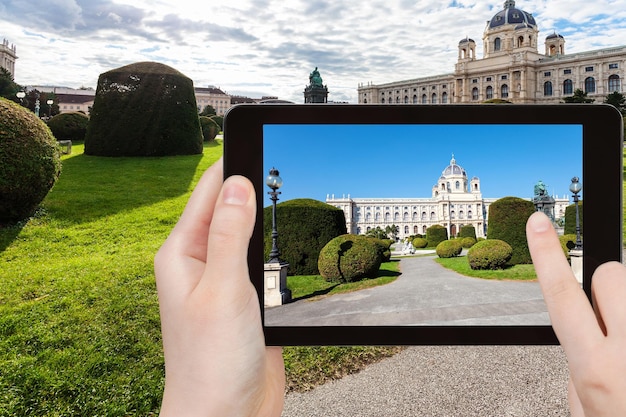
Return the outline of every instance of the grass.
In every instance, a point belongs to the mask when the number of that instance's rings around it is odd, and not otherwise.
[[[178,219],[192,190],[203,171],[222,155],[222,144],[205,147],[203,155],[159,158],[110,158],[87,156],[82,153],[82,146],[74,144],[72,155],[63,157],[63,174],[35,217],[14,227],[0,229],[0,416],[152,416],[158,413],[162,394],[164,374],[158,305],[153,270],[153,257]],[[395,348],[355,347],[285,348],[285,358],[289,390],[300,390],[359,369],[365,364],[395,352]]]
[[[537,278],[533,264],[515,265],[502,270],[472,270],[466,256],[458,256],[460,257],[446,258],[436,258],[435,261],[447,268],[466,276],[496,280],[536,280]]]

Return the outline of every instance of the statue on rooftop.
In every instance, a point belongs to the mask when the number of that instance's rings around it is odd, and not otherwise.
[[[318,67],[314,67],[316,68],[311,72],[309,77],[310,85],[313,86],[323,87],[323,82],[319,70],[318,72]]]

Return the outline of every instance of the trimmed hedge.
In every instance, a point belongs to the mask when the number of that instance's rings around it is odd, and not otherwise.
[[[473,237],[464,237],[460,239],[462,248],[470,248],[477,243],[477,239]]]
[[[565,211],[565,215],[564,234],[576,234],[576,209],[575,204],[570,204],[572,205],[567,206]],[[579,199],[579,218],[580,230],[581,236],[583,233],[583,218],[584,220],[583,211],[583,201]]]
[[[534,204],[530,201],[515,197],[506,197],[496,201],[489,206],[488,227],[488,239],[498,239],[507,242],[513,249],[513,253],[509,262],[511,265],[532,263],[526,237],[526,223],[528,219],[536,210]]]
[[[211,117],[203,116],[199,116],[199,120],[204,141],[206,142],[214,140],[218,133],[220,129],[219,125]]]
[[[476,231],[473,225],[466,225],[461,227],[459,233],[458,237],[462,238],[466,237],[470,237],[476,239]]]
[[[347,232],[343,210],[319,201],[311,199],[294,199],[277,204],[277,214],[278,246],[281,253],[281,259],[289,263],[288,275],[318,275],[318,257],[322,248],[332,239]],[[263,220],[265,259],[268,259],[272,244],[271,234],[272,228],[272,206],[264,207]]]
[[[61,169],[60,153],[53,135],[47,125],[27,109],[0,97],[0,224],[10,224],[26,219],[32,215],[51,189],[60,175]]]
[[[47,123],[48,126],[57,140],[70,140],[74,142],[80,141],[84,141],[89,121],[89,117],[83,113],[79,112],[68,112],[59,114],[51,118]]]
[[[370,239],[377,245],[381,259],[381,262],[389,262],[391,258],[391,246],[394,242],[390,239],[380,239],[376,238],[368,237]]]
[[[427,247],[428,246],[428,242],[425,238],[419,237],[417,237],[412,240],[412,245],[417,249],[422,249]]]
[[[471,269],[485,270],[486,269],[492,270],[499,269],[503,269],[507,264],[512,256],[513,250],[511,246],[504,241],[496,239],[487,239],[478,242],[469,250],[467,256]]]
[[[428,247],[436,248],[439,243],[443,241],[448,240],[448,235],[447,230],[444,226],[440,225],[434,225],[426,229],[426,239],[428,242]]]
[[[370,238],[360,235],[345,234],[332,239],[320,252],[318,263],[318,268],[321,276],[329,282],[350,282],[357,281],[363,278],[376,276],[381,264],[381,258],[378,244]]]
[[[449,258],[458,256],[462,251],[461,241],[458,239],[452,239],[450,240],[442,241],[437,245],[436,250],[436,254],[441,258]]]
[[[155,62],[140,62],[109,71],[100,75],[90,121],[85,139],[85,154],[104,156],[153,156],[201,154],[203,149],[203,140],[197,110],[193,82],[187,77],[171,67]]]
[[[571,259],[570,258],[569,252],[575,247],[576,238],[576,234],[572,234],[567,234],[559,236],[559,240],[562,248],[567,259]]]

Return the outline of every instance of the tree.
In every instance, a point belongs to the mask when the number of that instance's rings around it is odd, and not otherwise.
[[[378,239],[387,239],[387,233],[382,229],[378,226],[376,228],[372,229],[369,230],[366,234],[366,236]]]
[[[588,98],[587,93],[580,89],[576,89],[573,94],[572,96],[564,97],[563,100],[566,103],[592,103],[596,100],[594,99]]]
[[[398,240],[397,239],[397,235],[399,232],[399,227],[394,224],[390,226],[387,226],[385,229],[386,235],[387,233],[387,238],[391,239],[394,241]]]
[[[216,115],[216,110],[210,105],[206,105],[208,106],[205,106],[201,113],[198,115],[203,116],[211,116]]]
[[[16,95],[19,90],[21,89],[19,85],[14,82],[12,74],[9,71],[2,67],[0,67],[0,97],[3,97],[14,102],[20,102]]]
[[[622,115],[626,114],[626,96],[616,91],[609,94],[604,101],[604,103],[612,105],[618,109],[622,114]]]

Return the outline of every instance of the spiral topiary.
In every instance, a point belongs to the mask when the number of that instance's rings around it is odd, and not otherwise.
[[[471,269],[478,270],[490,269],[489,270],[503,269],[512,256],[513,250],[511,246],[504,241],[496,239],[487,239],[478,242],[469,250],[467,256]]]
[[[61,171],[60,153],[54,137],[46,124],[28,110],[10,101],[0,98],[0,224],[8,224],[17,222],[25,219],[32,215],[58,179]]]
[[[320,252],[318,262],[318,268],[321,276],[330,282],[351,282],[359,280],[366,277],[373,277],[378,271],[381,264],[381,260],[379,246],[371,239],[362,235],[345,234],[337,237],[328,242]]]
[[[449,258],[458,256],[462,250],[461,241],[458,239],[452,239],[450,240],[442,241],[437,245],[436,250],[436,254],[441,258]]]

